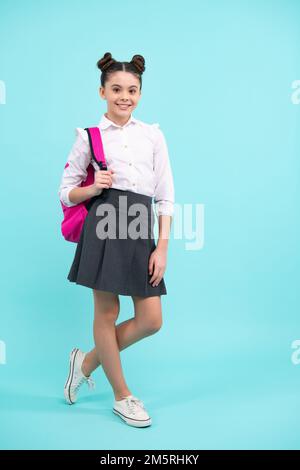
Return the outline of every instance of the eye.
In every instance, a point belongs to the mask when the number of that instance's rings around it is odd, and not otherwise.
[[[118,88],[113,88],[113,91],[117,93],[118,92],[121,90]],[[136,90],[135,89],[131,89],[130,92],[132,94],[136,93]]]

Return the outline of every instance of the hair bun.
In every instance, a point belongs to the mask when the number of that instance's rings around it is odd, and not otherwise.
[[[113,56],[110,54],[112,53],[106,52],[102,58],[98,60],[97,65],[97,66],[102,72],[108,68],[111,65],[117,61],[111,57]]]
[[[131,64],[132,62],[134,65],[141,74],[145,71],[145,60],[143,56],[139,55],[134,55],[131,60]]]

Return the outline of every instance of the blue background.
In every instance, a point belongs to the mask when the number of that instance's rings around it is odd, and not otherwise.
[[[231,1],[109,1],[0,1],[0,78],[6,85],[6,103],[0,106],[0,148],[2,169],[1,256],[1,305],[0,338],[6,345],[6,365],[0,365],[1,390],[0,405],[0,447],[8,449],[255,449],[299,448],[300,365],[293,364],[291,343],[300,337],[299,310],[299,128],[300,106],[292,103],[292,82],[300,78],[300,4],[297,0]],[[76,346],[88,351],[93,345],[92,329],[93,307],[91,291],[66,280],[76,245],[64,241],[60,232],[62,214],[57,192],[66,158],[75,138],[75,127],[96,126],[107,107],[98,95],[99,73],[95,63],[108,50],[117,60],[130,60],[134,54],[142,54],[146,60],[141,100],[133,115],[147,122],[159,122],[167,140],[174,177],[177,204],[204,204],[204,247],[198,251],[186,250],[186,240],[171,239],[165,278],[169,294],[162,298],[164,323],[161,331],[121,352],[126,379],[134,394],[142,399],[153,418],[153,425],[145,430],[129,427],[112,413],[113,392],[101,368],[94,375],[97,385],[94,394],[82,389],[80,401],[72,408],[63,402],[63,385],[67,375],[69,351]],[[131,299],[121,296],[120,322],[134,314]]]

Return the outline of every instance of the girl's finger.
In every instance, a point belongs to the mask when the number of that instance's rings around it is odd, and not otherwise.
[[[161,281],[162,277],[159,276],[157,280],[156,281],[155,283],[154,281],[153,287],[159,286],[158,285]]]
[[[149,282],[152,284],[153,281],[157,279],[155,278],[157,278],[159,274],[159,271],[156,267],[153,274],[153,275],[150,280]]]
[[[151,275],[153,270],[154,260],[153,256],[151,259],[150,257],[149,266],[149,274]]]
[[[153,286],[157,285],[160,281],[162,279],[163,275],[162,269],[158,269],[156,277],[154,278],[152,282],[153,282]]]
[[[102,176],[98,179],[104,182],[106,182],[111,181],[111,177],[107,176]]]

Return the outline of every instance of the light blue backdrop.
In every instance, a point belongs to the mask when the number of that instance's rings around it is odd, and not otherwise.
[[[292,83],[300,78],[300,5],[297,0],[267,1],[133,1],[12,1],[0,1],[0,75],[2,94],[0,109],[1,197],[1,308],[0,339],[6,346],[6,364],[0,365],[1,392],[0,403],[0,448],[174,449],[299,448],[300,364],[292,360],[292,341],[300,339],[299,300],[299,129],[300,105],[292,101]],[[95,63],[108,50],[117,59],[130,60],[134,54],[142,54],[146,60],[141,102],[133,115],[149,123],[158,122],[167,137],[176,190],[176,203],[204,204],[204,247],[199,251],[187,251],[186,240],[171,240],[165,277],[169,295],[163,297],[164,324],[160,332],[121,352],[127,382],[135,394],[144,401],[153,418],[153,425],[145,430],[128,427],[111,412],[113,394],[102,369],[94,375],[98,387],[92,395],[83,389],[80,402],[73,407],[64,404],[63,391],[69,352],[75,345],[85,350],[93,346],[92,329],[93,306],[91,291],[66,280],[76,245],[65,242],[60,233],[61,211],[57,192],[64,164],[75,137],[74,127],[96,125],[106,108],[98,96],[99,72]],[[133,315],[131,299],[122,296],[120,322]]]

